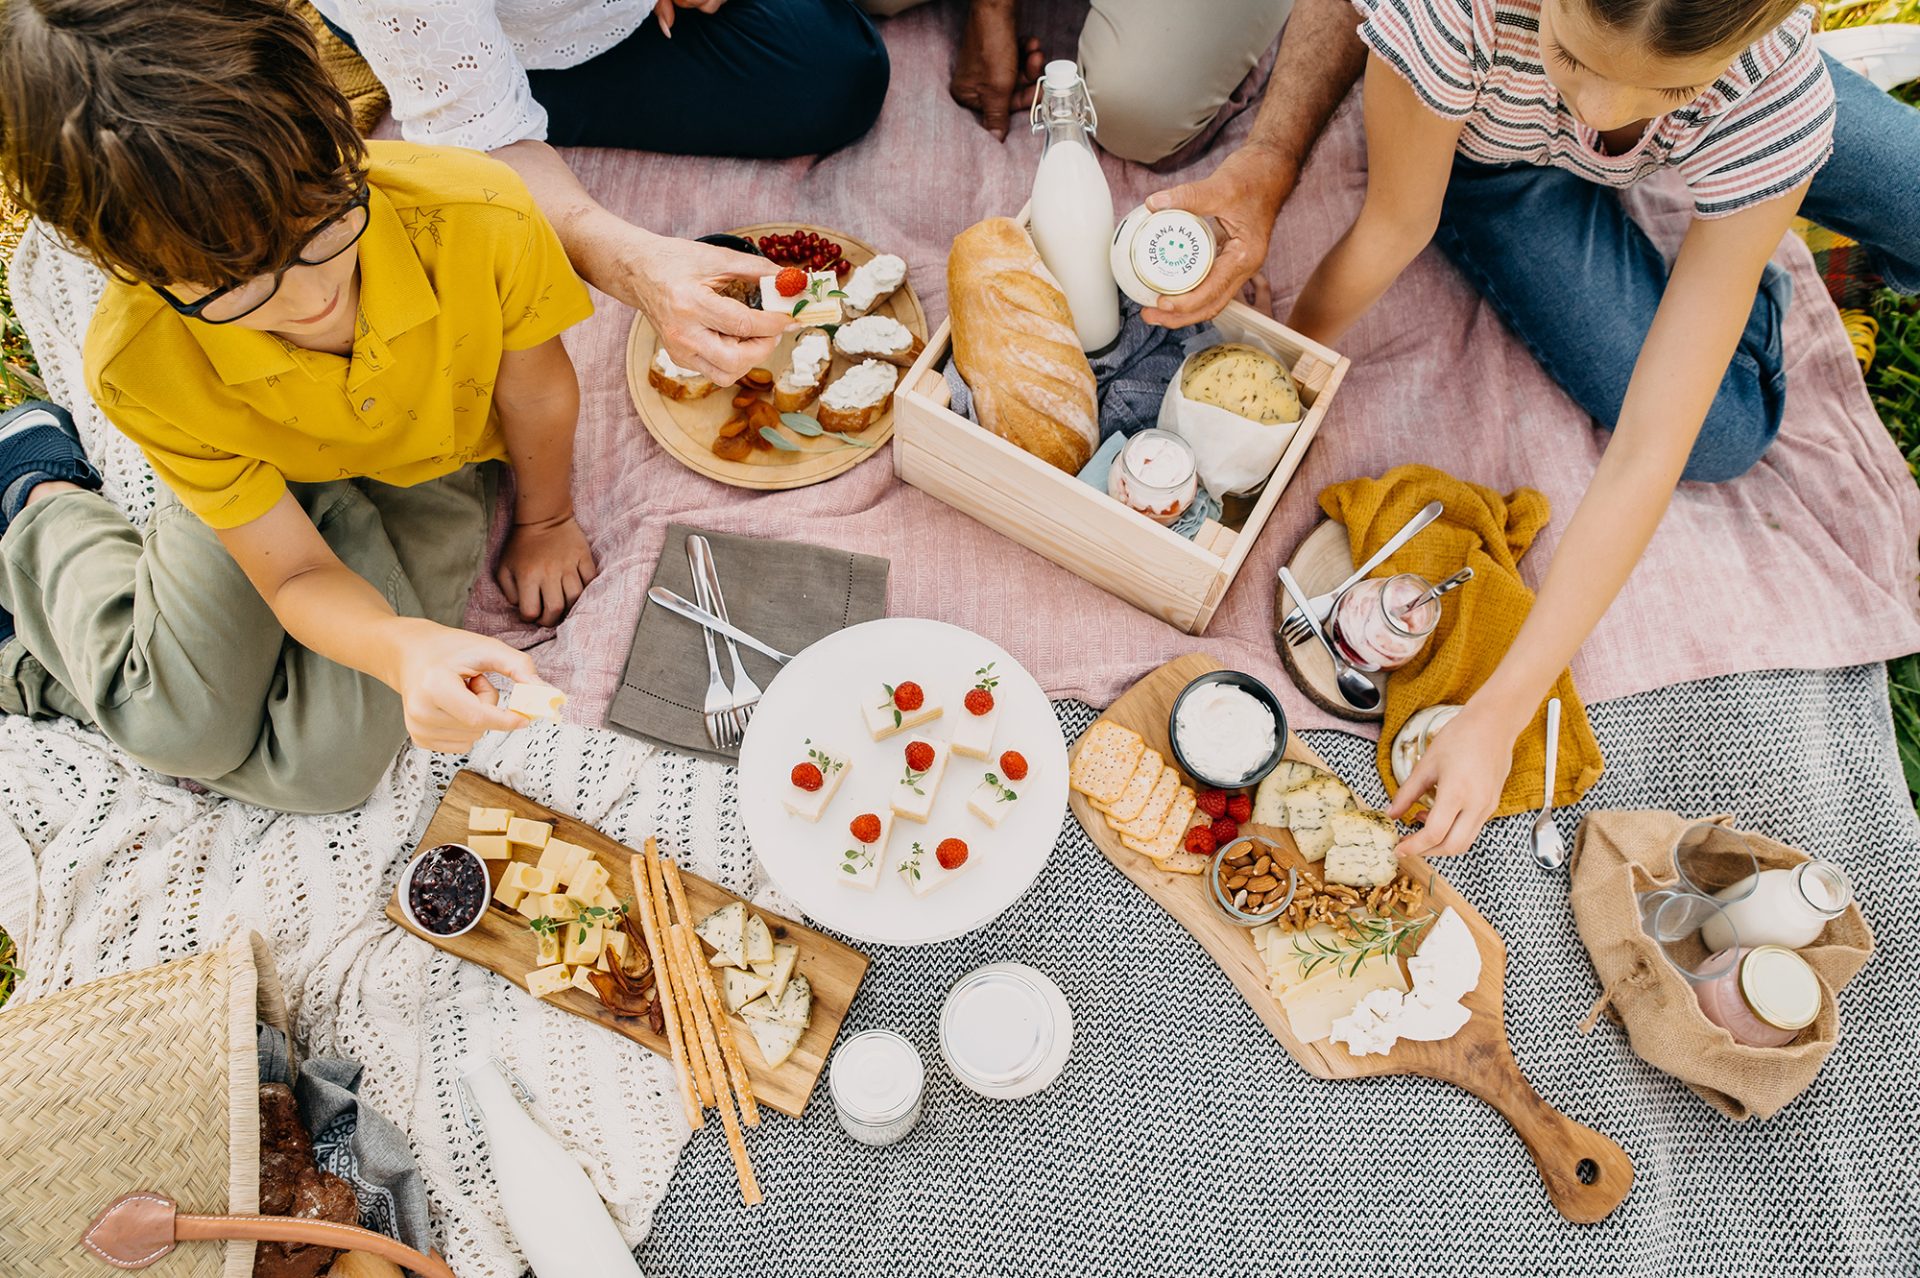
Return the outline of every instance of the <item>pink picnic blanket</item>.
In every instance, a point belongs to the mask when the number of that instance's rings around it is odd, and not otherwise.
[[[890,615],[946,619],[1002,643],[1052,693],[1104,706],[1157,664],[1196,648],[1267,680],[1286,701],[1297,726],[1339,726],[1292,689],[1270,638],[1276,569],[1320,516],[1315,498],[1327,484],[1425,461],[1500,490],[1532,485],[1550,498],[1555,517],[1521,565],[1536,586],[1605,442],[1443,258],[1429,249],[1344,341],[1353,367],[1317,439],[1205,636],[1188,637],[895,479],[886,449],[835,481],[768,495],[722,486],[687,471],[655,444],[639,422],[627,390],[623,355],[634,312],[602,295],[595,316],[566,337],[584,384],[575,498],[602,572],[555,633],[520,624],[489,579],[475,596],[471,624],[536,651],[544,676],[572,691],[571,716],[596,725],[605,718],[668,523],[832,545],[891,558]],[[1778,254],[1797,290],[1785,333],[1790,369],[1785,427],[1763,463],[1733,484],[1683,486],[1639,569],[1573,664],[1582,695],[1595,702],[1702,677],[1765,668],[1821,668],[1881,660],[1920,649],[1920,492],[1872,409],[1837,316],[1802,244],[1789,238]],[[1039,145],[1024,132],[997,144],[945,93],[960,7],[932,5],[881,24],[892,59],[892,89],[876,130],[853,148],[820,159],[757,163],[590,150],[570,155],[583,181],[611,209],[653,230],[691,236],[756,222],[793,219],[842,230],[908,260],[911,282],[933,320],[945,313],[945,262],[951,237],[980,218],[1015,211],[1026,201]],[[1356,94],[1334,119],[1279,219],[1267,267],[1280,314],[1321,255],[1353,217],[1365,186],[1364,147]],[[1157,188],[1204,174],[1246,132],[1245,114],[1188,170],[1160,176],[1109,157],[1103,162],[1120,212]],[[1642,192],[1638,209],[1655,231],[1676,239],[1684,214],[1669,193]]]

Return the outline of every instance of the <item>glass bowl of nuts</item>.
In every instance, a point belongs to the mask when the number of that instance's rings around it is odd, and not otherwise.
[[[1291,903],[1298,885],[1297,871],[1289,865],[1282,873],[1280,847],[1259,835],[1246,835],[1223,846],[1215,852],[1208,874],[1211,900],[1223,917],[1239,926],[1250,928],[1275,921]]]

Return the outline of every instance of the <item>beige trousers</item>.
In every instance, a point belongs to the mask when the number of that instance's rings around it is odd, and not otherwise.
[[[263,807],[295,812],[329,812],[355,807],[375,788],[406,736],[399,696],[377,680],[324,658],[291,640],[212,530],[164,490],[144,534],[103,497],[90,493],[63,493],[29,505],[0,539],[0,604],[14,615],[19,636],[0,646],[0,712],[64,716],[95,726],[143,765]],[[365,480],[289,486],[343,564],[374,584],[398,613],[458,626],[484,557],[497,467],[476,465],[408,489]]]
[[[1126,159],[1151,163],[1167,158],[1206,129],[1275,38],[1292,8],[1293,0],[1091,0],[1079,40],[1078,57],[1099,116],[1098,139],[1103,150]],[[927,0],[859,0],[869,14],[882,17],[898,14]]]

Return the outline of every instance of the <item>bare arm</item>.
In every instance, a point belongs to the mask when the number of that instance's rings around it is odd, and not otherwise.
[[[516,498],[512,529],[495,578],[524,621],[553,626],[598,573],[586,538],[575,520],[571,494],[571,474],[580,394],[574,367],[558,336],[529,349],[503,352],[495,388],[494,406],[514,469]]]
[[[1389,814],[1402,815],[1431,790],[1434,801],[1425,826],[1402,843],[1403,853],[1451,855],[1467,849],[1493,810],[1510,767],[1513,742],[1531,721],[1552,684],[1614,600],[1649,542],[1667,507],[1744,327],[1766,262],[1788,228],[1806,188],[1724,218],[1694,221],[1683,241],[1651,329],[1636,364],[1618,422],[1591,484],[1569,523],[1532,610],[1493,675],[1446,727],[1397,793]]]
[[[1283,32],[1275,66],[1248,140],[1202,180],[1152,194],[1146,203],[1154,209],[1177,207],[1214,217],[1224,233],[1216,264],[1199,288],[1143,312],[1146,322],[1174,327],[1196,323],[1215,315],[1264,264],[1273,227],[1281,206],[1291,193],[1310,150],[1365,65],[1366,51],[1355,32],[1356,18],[1347,0],[1298,0]]]
[[[765,259],[697,242],[657,235],[622,219],[593,198],[556,149],[542,141],[524,139],[491,152],[518,172],[559,236],[575,269],[592,285],[645,313],[661,334],[673,359],[729,386],[748,369],[765,361],[786,326],[786,318],[757,311],[717,293],[719,286],[737,279],[758,279],[768,268]]]
[[[424,749],[464,752],[487,730],[514,730],[526,722],[495,704],[497,696],[483,675],[492,671],[522,682],[538,678],[532,659],[498,641],[415,618],[402,618],[371,584],[341,563],[290,492],[257,520],[217,535],[292,638],[324,657],[383,681],[401,694],[409,733]]]

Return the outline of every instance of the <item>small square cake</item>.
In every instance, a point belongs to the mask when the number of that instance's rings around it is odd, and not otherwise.
[[[883,684],[862,707],[865,723],[874,740],[878,741],[928,722],[943,715],[943,707],[927,700],[917,684],[903,682],[899,684]],[[901,709],[901,700],[914,707],[910,709]]]
[[[950,756],[947,743],[916,738],[906,746],[900,774],[893,791],[892,808],[895,814],[908,820],[923,823],[928,820]]]
[[[840,296],[829,295],[841,293],[835,274],[830,270],[811,273],[802,287],[792,293],[783,293],[778,284],[785,271],[761,277],[761,307],[766,313],[787,315],[797,327],[840,324],[843,316]]]
[[[923,896],[941,887],[970,868],[975,860],[961,844],[961,861],[951,869],[942,864],[937,849],[916,840],[898,865],[898,871],[915,896]]]
[[[818,821],[837,790],[851,769],[850,759],[816,747],[809,738],[803,744],[804,758],[795,764],[783,797],[784,804],[791,813],[809,821]]]
[[[1020,787],[994,771],[989,770],[967,800],[969,810],[990,826],[997,826],[1004,817],[1012,811],[1020,796]]]
[[[975,672],[976,683],[965,693],[962,712],[956,714],[950,733],[950,743],[953,754],[980,759],[989,758],[999,711],[995,690],[999,681],[994,672],[994,663],[989,663]]]
[[[893,811],[889,808],[876,812],[864,813],[854,818],[849,827],[848,846],[841,856],[839,863],[843,885],[871,890],[876,883],[884,865],[895,818]],[[862,834],[873,834],[872,839],[862,839]]]

